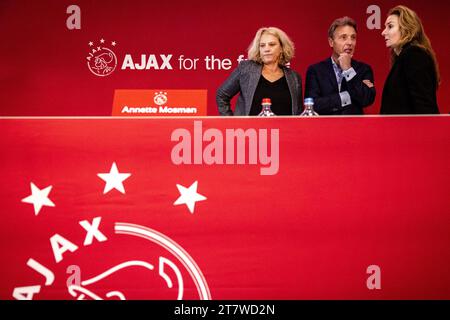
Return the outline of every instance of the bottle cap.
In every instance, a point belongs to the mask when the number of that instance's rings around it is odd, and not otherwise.
[[[268,104],[266,103],[271,104],[271,99],[269,98],[263,98],[262,100],[262,104]]]

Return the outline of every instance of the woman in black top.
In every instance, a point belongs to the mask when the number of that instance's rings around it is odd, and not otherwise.
[[[217,91],[216,98],[218,108],[220,115],[258,115],[261,111],[261,103],[263,98],[271,98],[272,110],[276,115],[291,115],[300,114],[302,107],[302,85],[300,75],[286,66],[294,54],[294,45],[287,35],[280,29],[273,27],[259,29],[248,50],[248,61],[242,61]],[[239,96],[234,111],[231,108],[230,101],[239,92]]]
[[[249,115],[258,115],[261,111],[261,103],[262,99],[270,97],[271,101],[271,111],[277,115],[291,115],[293,114],[291,101],[291,97],[288,84],[284,75],[282,77],[272,82],[267,79],[263,76],[261,76],[256,89],[253,100],[251,109]]]
[[[385,38],[387,48],[391,48],[391,61],[392,67],[384,85],[380,114],[434,114],[439,113],[437,102],[436,93],[439,83],[439,69],[435,54],[432,48],[429,40],[425,33],[420,19],[415,12],[404,6],[397,6],[389,11],[388,17],[385,24],[385,28],[381,35]]]

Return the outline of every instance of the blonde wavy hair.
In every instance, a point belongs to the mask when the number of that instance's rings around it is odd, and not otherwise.
[[[248,49],[248,59],[256,62],[262,64],[262,60],[260,54],[260,42],[262,35],[266,33],[275,36],[279,40],[282,50],[279,60],[279,65],[285,66],[294,56],[295,50],[294,43],[290,39],[286,33],[280,29],[275,27],[263,27],[258,30],[253,40]]]
[[[440,74],[437,59],[434,51],[432,48],[431,43],[424,30],[421,20],[416,13],[416,12],[403,5],[399,5],[389,10],[388,16],[393,15],[397,15],[399,22],[399,30],[401,35],[399,44],[399,48],[402,48],[405,44],[410,43],[423,49],[431,56],[434,64],[437,80],[437,85],[440,85]],[[397,56],[393,50],[391,50],[391,63],[393,63]]]

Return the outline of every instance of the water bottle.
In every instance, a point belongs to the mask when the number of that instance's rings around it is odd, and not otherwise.
[[[275,116],[271,109],[271,99],[269,98],[263,98],[262,101],[262,111],[257,115],[260,116],[266,117],[269,116]]]
[[[314,102],[313,98],[309,98],[309,97],[304,99],[304,111],[299,115],[302,116],[319,116],[319,114],[314,111]]]

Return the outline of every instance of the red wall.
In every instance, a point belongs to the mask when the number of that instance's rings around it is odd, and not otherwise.
[[[389,69],[389,56],[379,29],[369,30],[366,26],[368,6],[375,4],[381,8],[381,26],[388,10],[399,1],[346,1],[344,6],[340,3],[321,0],[312,1],[282,0],[276,2],[246,1],[182,1],[178,0],[161,2],[145,1],[112,2],[107,1],[0,1],[0,29],[2,33],[0,44],[0,85],[0,116],[43,115],[110,115],[114,89],[208,89],[208,114],[216,116],[215,90],[237,65],[237,56],[244,54],[257,29],[262,26],[277,26],[288,32],[298,49],[291,66],[304,77],[307,66],[331,55],[327,42],[327,29],[334,18],[345,15],[353,17],[359,25],[358,43],[355,58],[371,64],[374,70],[377,93],[376,103],[367,109],[367,113],[378,114],[383,85]],[[438,93],[438,103],[443,114],[450,112],[448,77],[449,73],[448,16],[450,5],[449,1],[402,1],[420,15],[437,55],[440,65],[442,83]],[[109,76],[99,77],[92,74],[87,67],[86,58],[90,49],[89,40],[97,44],[102,37],[115,53],[118,61],[117,69]],[[120,70],[125,54],[130,54],[139,62],[141,54],[172,54],[171,64],[174,70]],[[206,70],[203,58],[213,55],[222,59],[229,58],[233,62],[231,70]],[[81,10],[81,30],[68,30],[66,20],[70,15],[65,12],[70,4],[77,4]],[[196,70],[180,70],[178,60],[179,55],[199,59]],[[110,41],[116,41],[117,45],[113,48]]]

